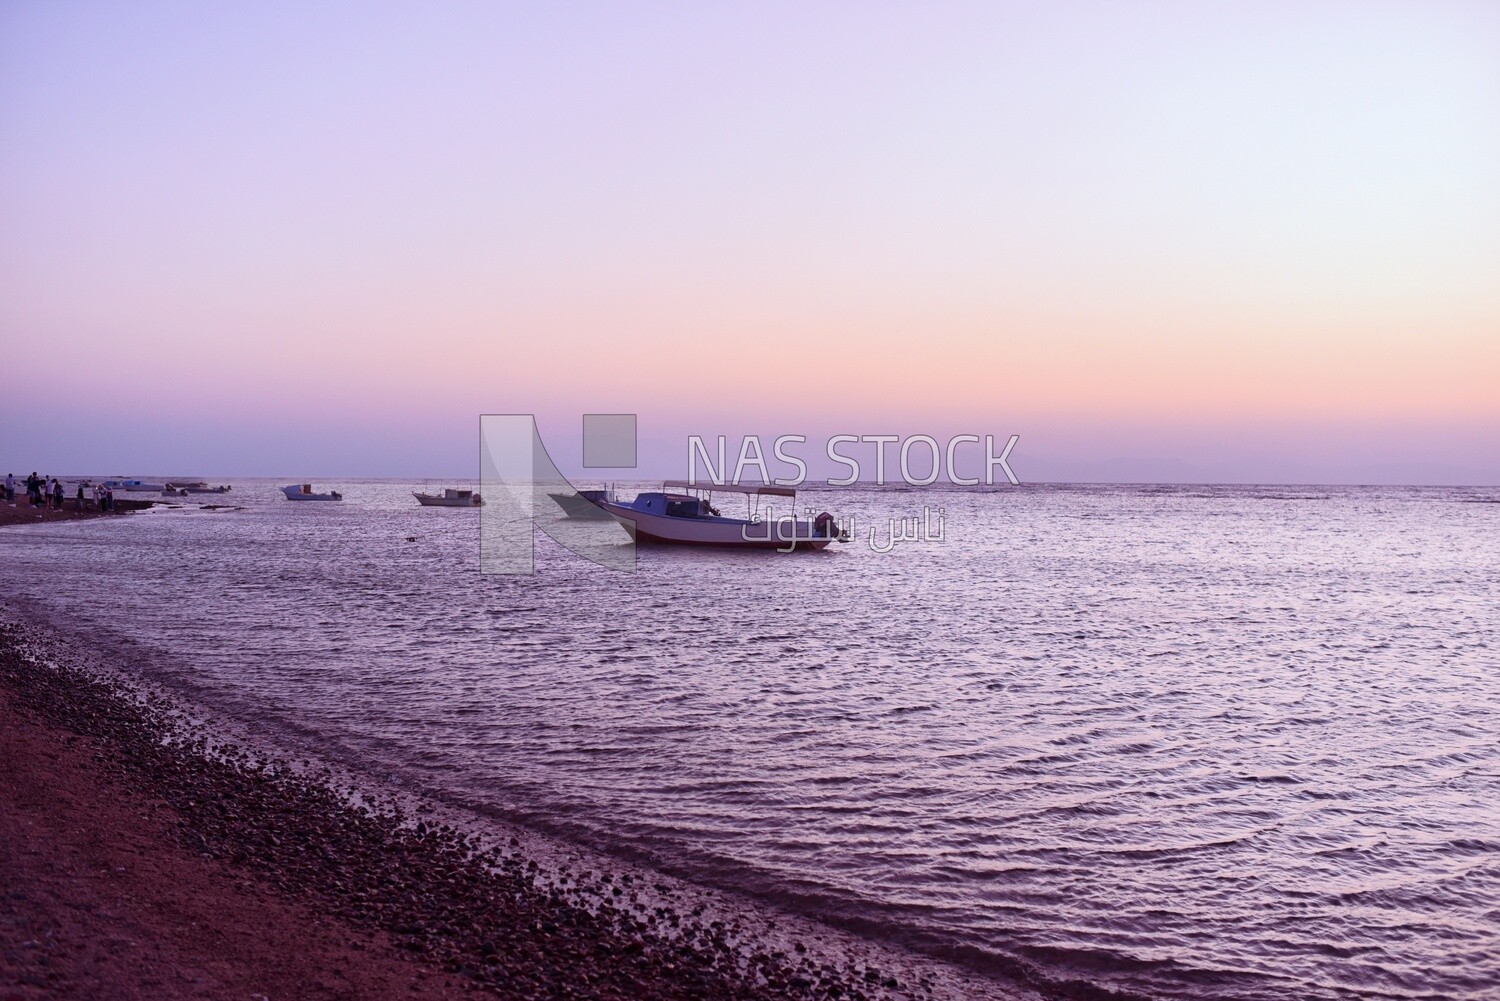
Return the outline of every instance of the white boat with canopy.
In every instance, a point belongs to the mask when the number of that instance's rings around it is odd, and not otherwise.
[[[422,506],[439,507],[473,507],[482,506],[484,502],[480,494],[471,490],[463,489],[445,488],[441,494],[431,494],[423,492],[414,492],[413,495]]]
[[[831,514],[826,511],[807,521],[795,518],[795,488],[775,485],[715,484],[675,480],[664,482],[662,490],[642,493],[627,504],[609,496],[596,503],[623,524],[639,542],[731,548],[794,550],[821,550],[834,541],[848,541]],[[746,496],[748,515],[744,518],[725,517],[712,503],[712,493],[737,493]],[[761,499],[780,498],[788,501],[785,515],[775,512],[775,501],[768,501],[765,517],[760,514]]]

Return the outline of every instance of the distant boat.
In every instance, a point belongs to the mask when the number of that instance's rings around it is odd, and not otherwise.
[[[301,501],[342,501],[342,494],[336,491],[332,491],[325,493],[314,493],[311,484],[302,484],[300,485],[289,485],[282,488],[283,492],[288,500]]]
[[[162,492],[165,488],[164,484],[158,483],[151,483],[137,479],[112,479],[104,482],[102,486],[118,491],[137,492]]]
[[[834,541],[848,541],[831,514],[825,512],[810,521],[799,521],[791,516],[761,519],[756,510],[760,496],[795,499],[796,491],[791,487],[690,484],[684,481],[666,481],[662,491],[643,492],[628,504],[606,499],[601,504],[602,509],[624,524],[638,542],[748,549],[821,550]],[[746,494],[751,499],[748,519],[724,518],[711,503],[711,493],[718,491]]]
[[[442,494],[438,495],[416,492],[412,494],[422,506],[451,507],[473,507],[482,506],[484,502],[481,495],[475,491],[445,488]]]
[[[210,487],[206,482],[200,481],[187,482],[183,481],[168,481],[165,485],[166,490],[189,494],[221,494],[231,491],[230,485],[223,485]]]
[[[608,517],[602,509],[602,504],[606,499],[608,491],[604,490],[580,490],[573,493],[549,493],[549,497],[563,510],[567,517],[577,519],[600,519]]]

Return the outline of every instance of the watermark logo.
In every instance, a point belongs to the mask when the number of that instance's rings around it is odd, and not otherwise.
[[[535,569],[535,533],[537,529],[574,554],[608,569],[632,573],[636,567],[635,536],[618,520],[606,514],[591,497],[575,488],[551,460],[531,414],[480,415],[481,491],[486,500],[480,516],[480,571],[485,574],[532,575]],[[584,453],[586,466],[636,465],[635,415],[610,414],[584,416]]]
[[[745,541],[769,544],[787,553],[811,538],[828,538],[842,543],[860,539],[860,520],[856,514],[838,517],[826,512],[815,514],[815,508],[804,508],[805,521],[799,522],[795,514],[777,516],[773,508],[768,506],[765,518],[742,529],[742,537]],[[864,539],[871,551],[885,555],[904,543],[941,543],[946,541],[946,517],[944,508],[924,505],[920,516],[904,517],[888,517],[882,522],[876,518],[870,526]]]
[[[831,486],[847,486],[862,482],[871,482],[880,487],[896,481],[912,486],[930,486],[942,479],[953,485],[977,486],[982,478],[959,476],[960,447],[983,445],[984,469],[983,484],[995,485],[997,470],[1010,485],[1019,485],[1019,480],[1007,462],[1020,437],[1012,434],[997,454],[995,435],[957,434],[941,444],[935,437],[923,434],[907,436],[837,434],[827,439],[824,452],[828,461],[847,468],[847,476],[829,478],[826,483]],[[689,482],[699,482],[700,463],[708,471],[705,482],[718,485],[746,483],[746,473],[753,471],[761,482],[798,487],[806,482],[808,466],[803,456],[808,439],[801,435],[782,435],[773,439],[769,452],[775,460],[796,470],[792,477],[772,479],[761,438],[753,434],[742,438],[732,474],[727,463],[727,436],[717,436],[715,453],[711,454],[703,436],[691,435],[688,440]],[[889,478],[886,470],[899,468],[899,481]],[[890,446],[894,444],[897,463],[888,463]],[[873,445],[873,457],[866,448],[863,455],[857,447]],[[873,478],[866,475],[873,464]],[[915,472],[924,465],[926,473]]]

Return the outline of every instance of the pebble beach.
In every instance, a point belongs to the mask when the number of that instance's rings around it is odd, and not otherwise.
[[[433,807],[344,784],[334,773],[226,742],[193,720],[190,708],[69,661],[67,644],[10,616],[0,627],[0,717],[5,767],[0,772],[0,862],[10,879],[0,903],[0,977],[9,998],[110,995],[129,998],[246,997],[457,997],[729,999],[851,999],[1003,996],[994,985],[941,983],[906,969],[897,973],[784,935],[771,946],[682,890],[625,866],[573,871],[553,860],[529,857],[518,838],[505,842],[435,819]]]

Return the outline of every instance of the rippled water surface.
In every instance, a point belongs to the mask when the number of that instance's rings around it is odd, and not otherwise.
[[[324,753],[443,792],[475,806],[950,958],[999,977],[1026,966],[1054,983],[1094,984],[1156,998],[1500,997],[1500,493],[1477,489],[1030,487],[992,492],[829,491],[806,501],[856,517],[862,539],[822,554],[773,555],[642,548],[634,576],[598,570],[546,545],[531,579],[477,574],[477,511],[417,508],[404,482],[346,483],[344,505],[289,504],[266,482],[245,481],[226,498],[244,509],[211,513],[190,507],[117,520],[0,530],[0,587],[214,703],[312,742]],[[943,509],[946,540],[872,551],[863,533],[928,506]]]

